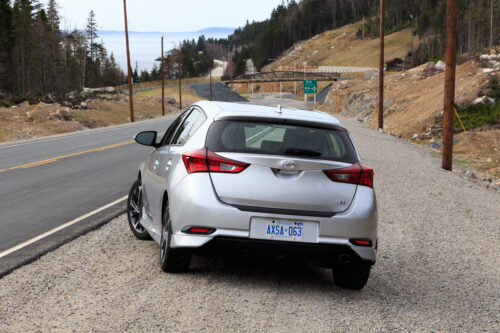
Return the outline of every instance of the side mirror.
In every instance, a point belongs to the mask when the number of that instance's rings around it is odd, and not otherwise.
[[[155,131],[145,131],[137,134],[134,138],[134,140],[138,143],[142,145],[154,147],[157,147],[156,141],[157,137],[157,132]]]

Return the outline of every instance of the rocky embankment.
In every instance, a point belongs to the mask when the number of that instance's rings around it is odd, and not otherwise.
[[[386,74],[384,108],[384,132],[398,137],[439,150],[441,146],[445,63],[428,63],[404,72]],[[463,132],[463,130],[457,131],[455,137],[455,148],[456,157],[462,160],[466,170],[472,167],[475,181],[481,180],[481,185],[496,188],[500,187],[500,157],[500,125],[488,125]],[[356,119],[367,126],[374,127],[378,100],[378,78],[373,78],[368,80],[355,80],[335,82],[322,108],[322,110]],[[464,106],[485,103],[498,103],[494,99],[487,97],[478,98],[492,81],[500,78],[500,55],[484,55],[477,59],[469,61],[457,67],[456,90],[456,103],[460,106]]]

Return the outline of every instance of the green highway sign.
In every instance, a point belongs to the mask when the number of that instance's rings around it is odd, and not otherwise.
[[[317,80],[304,80],[304,94],[316,94],[318,91],[317,84]]]

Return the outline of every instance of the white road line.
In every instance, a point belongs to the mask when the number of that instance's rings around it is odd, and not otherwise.
[[[79,222],[106,209],[127,199],[128,196],[125,196],[112,202],[95,210],[66,223],[35,237],[16,246],[7,250],[0,252],[0,259],[16,251],[36,242],[53,234],[61,230]]]

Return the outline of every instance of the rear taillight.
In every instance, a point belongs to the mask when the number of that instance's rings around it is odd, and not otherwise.
[[[244,163],[232,160],[220,156],[205,148],[203,148],[198,150],[186,153],[182,157],[188,173],[207,172],[230,173],[238,173],[247,168],[249,164]]]
[[[362,163],[359,163],[362,170],[360,178],[360,182],[359,184],[373,188],[374,170],[366,165]]]
[[[324,170],[324,172],[332,181],[336,182],[347,183],[366,186],[373,188],[373,182],[374,172],[372,171],[374,170],[362,163],[356,163],[344,169]]]

